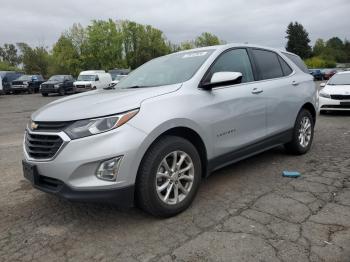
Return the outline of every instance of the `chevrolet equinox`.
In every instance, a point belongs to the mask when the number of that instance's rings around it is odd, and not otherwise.
[[[102,201],[130,207],[135,203],[144,210],[156,216],[167,217],[175,215],[186,209],[194,199],[202,179],[219,168],[280,145],[284,145],[287,151],[293,154],[305,154],[310,148],[313,138],[317,104],[317,91],[312,77],[299,57],[289,52],[245,44],[227,44],[178,52],[151,60],[138,68],[120,82],[114,89],[93,91],[56,100],[33,113],[25,132],[23,169],[25,177],[38,189],[70,200],[98,202]]]

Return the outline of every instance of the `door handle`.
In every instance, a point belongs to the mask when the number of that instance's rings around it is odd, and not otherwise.
[[[293,80],[292,85],[295,86],[299,85],[299,82],[295,81],[294,82]]]
[[[252,94],[259,94],[263,92],[264,91],[260,88],[253,88],[252,90]]]

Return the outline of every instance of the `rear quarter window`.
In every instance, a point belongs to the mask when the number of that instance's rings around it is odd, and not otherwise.
[[[293,54],[285,53],[283,52],[284,55],[289,59],[301,70],[305,73],[309,74],[309,70],[308,69],[301,58],[298,56]]]

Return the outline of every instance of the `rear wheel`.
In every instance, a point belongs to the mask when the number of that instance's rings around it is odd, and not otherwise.
[[[168,217],[173,216],[185,210],[192,202],[197,192],[201,178],[201,163],[199,155],[195,147],[187,140],[180,137],[172,136],[164,136],[153,145],[146,154],[141,164],[138,174],[136,185],[136,194],[138,203],[141,208],[152,215],[163,217]]]
[[[299,113],[297,117],[293,131],[293,136],[292,141],[286,144],[285,143],[285,147],[290,153],[300,155],[300,154],[304,154],[309,151],[310,148],[313,140],[314,130],[314,121],[310,111],[306,110],[307,109],[302,109]]]
[[[48,95],[48,93],[42,93],[42,96],[47,97]]]

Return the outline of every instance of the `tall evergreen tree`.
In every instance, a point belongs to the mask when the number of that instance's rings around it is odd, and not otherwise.
[[[287,35],[286,37],[288,40],[286,47],[286,50],[290,52],[294,53],[298,55],[302,58],[305,59],[311,56],[311,46],[309,45],[310,41],[308,32],[305,29],[301,23],[295,22],[296,23],[291,22],[288,26],[286,31]]]

